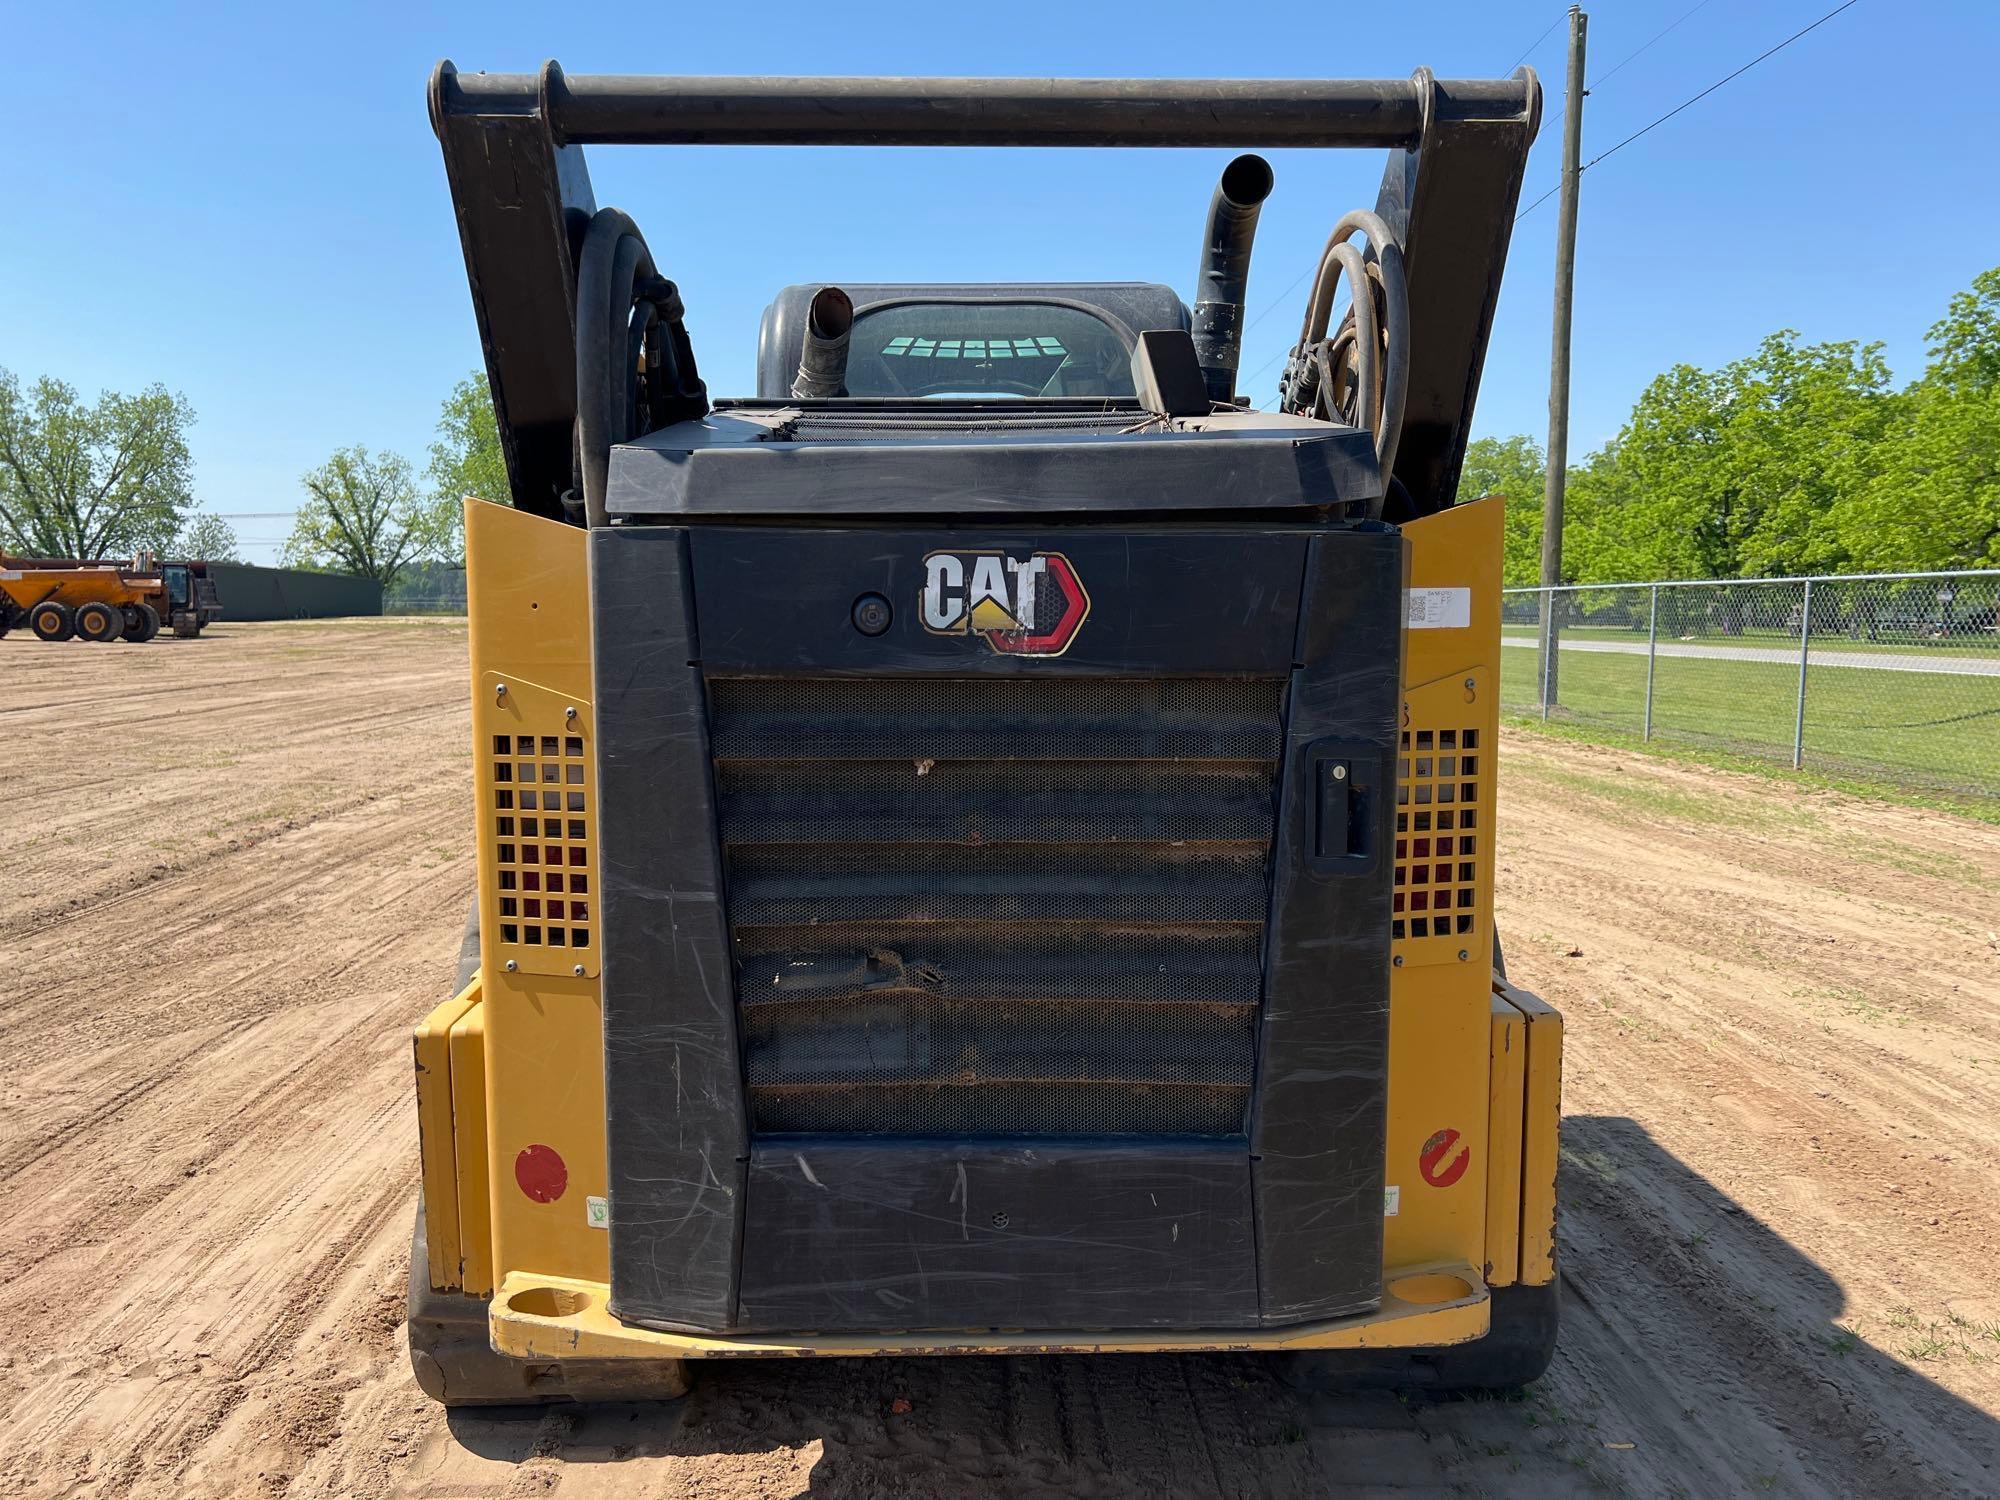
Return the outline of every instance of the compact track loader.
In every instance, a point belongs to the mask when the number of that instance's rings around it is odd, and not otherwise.
[[[1502,976],[1493,913],[1501,503],[1453,503],[1525,161],[1541,110],[1537,81],[1245,82],[585,77],[465,74],[442,64],[430,86],[510,478],[509,503],[466,502],[479,891],[456,992],[415,1033],[424,1187],[411,1266],[409,1338],[419,1384],[446,1404],[678,1393],[693,1359],[1052,1351],[1269,1350],[1308,1375],[1443,1386],[1517,1385],[1546,1367],[1556,1331],[1555,1192],[1561,1018]],[[1333,224],[1273,411],[1253,410],[1235,383],[1252,236],[1273,172],[1255,155],[1230,162],[1209,208],[1192,306],[1164,285],[800,284],[778,292],[759,331],[756,395],[711,401],[698,374],[679,290],[629,217],[594,203],[582,148],[602,142],[885,146],[1379,147],[1389,154],[1376,205]]]

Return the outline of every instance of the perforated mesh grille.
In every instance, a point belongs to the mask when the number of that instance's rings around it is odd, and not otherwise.
[[[575,951],[580,959],[595,947],[594,893],[591,889],[591,807],[590,768],[583,737],[565,729],[553,734],[499,734],[491,737],[488,777],[495,858],[497,942],[505,948]]]
[[[711,679],[711,724],[753,1130],[791,1132],[1074,1135],[1241,1132],[1254,1066],[1282,685],[1275,681],[1053,679]]]
[[[1401,733],[1395,855],[1392,938],[1397,940],[1468,936],[1478,928],[1478,841],[1487,835],[1480,732],[1476,728],[1410,729]]]

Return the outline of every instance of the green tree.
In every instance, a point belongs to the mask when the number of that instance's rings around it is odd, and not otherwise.
[[[1903,412],[1903,397],[1891,390],[1880,346],[1848,342],[1806,345],[1788,330],[1766,338],[1755,354],[1712,371],[1677,365],[1649,384],[1615,443],[1583,465],[1586,477],[1574,489],[1588,509],[1593,536],[1585,579],[1598,582],[1612,572],[1629,578],[1740,577],[1836,571],[1851,561],[1836,513],[1871,484],[1882,460],[1881,444]]]
[[[338,451],[301,480],[308,494],[281,556],[288,565],[346,573],[369,579],[389,590],[413,560],[439,554],[451,541],[440,525],[438,507],[421,495],[411,463],[393,451],[374,455],[359,445]]]
[[[1905,422],[1884,441],[1871,481],[1845,502],[1834,518],[1856,567],[1872,571],[1921,570],[2000,566],[2000,267],[1976,276],[1971,288],[1953,297],[1946,316],[1929,330],[1930,362],[1925,374],[1904,396]]]
[[[87,406],[72,386],[45,375],[24,393],[13,373],[0,369],[0,544],[23,554],[90,558],[161,548],[171,541],[191,500],[192,459],[185,438],[196,417],[187,399],[156,384],[132,395],[106,391]]]
[[[1992,391],[2000,387],[2000,266],[1978,274],[1968,290],[1953,295],[1945,317],[1928,331],[1931,364],[1926,376],[1951,387]]]
[[[174,556],[192,559],[220,562],[241,562],[235,530],[221,517],[208,513],[191,516],[168,550]]]
[[[1540,582],[1541,525],[1546,485],[1546,459],[1542,448],[1530,437],[1519,435],[1506,438],[1480,438],[1468,444],[1457,493],[1461,500],[1498,496],[1505,500],[1503,580],[1506,587],[1534,586]],[[1566,515],[1566,535],[1578,530],[1573,519]]]
[[[462,562],[462,501],[467,495],[500,503],[511,503],[511,492],[486,373],[474,372],[458,383],[442,405],[436,439],[430,446],[427,474],[433,489],[433,498],[449,536],[444,555]]]

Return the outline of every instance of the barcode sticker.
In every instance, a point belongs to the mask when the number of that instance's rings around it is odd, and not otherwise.
[[[1470,589],[1465,587],[1413,588],[1408,591],[1407,629],[1466,628],[1470,623]]]

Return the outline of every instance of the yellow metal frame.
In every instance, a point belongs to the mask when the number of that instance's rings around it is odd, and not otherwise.
[[[449,1045],[452,1030],[476,1004],[480,986],[476,978],[452,999],[438,1006],[414,1029],[413,1042],[427,1253],[434,1286],[442,1290],[460,1290],[461,1231],[460,1206],[463,1191],[455,1135],[455,1114]]]
[[[608,1312],[607,1179],[601,1004],[595,949],[529,952],[499,941],[494,735],[593,731],[585,531],[472,500],[466,513],[482,925],[481,978],[420,1025],[415,1044],[428,1245],[434,1287],[486,1298],[494,1348],[522,1358],[695,1358],[779,1355],[1424,1347],[1477,1339],[1489,1329],[1489,1290],[1553,1280],[1556,1147],[1560,1105],[1561,1017],[1538,999],[1495,978],[1491,968],[1501,502],[1488,499],[1407,525],[1410,588],[1466,590],[1466,624],[1405,631],[1405,729],[1476,733],[1478,765],[1472,803],[1474,839],[1471,930],[1395,941],[1390,1016],[1383,1307],[1373,1314],[1298,1329],[1177,1332],[1030,1331],[994,1333],[713,1338],[626,1327]],[[563,1190],[545,1202],[524,1191],[516,1167],[531,1152],[550,1152],[566,1169]],[[590,897],[595,911],[594,786],[586,786]],[[1398,1297],[1394,1285],[1465,1290],[1435,1302]],[[1433,764],[1432,784],[1451,779]]]
[[[1462,744],[1446,752],[1436,743],[1439,733],[1474,731],[1478,765],[1471,828],[1460,826],[1467,803],[1454,799],[1451,839],[1472,838],[1474,917],[1471,932],[1392,940],[1386,1181],[1393,1202],[1384,1226],[1385,1265],[1452,1259],[1482,1267],[1487,1261],[1493,1142],[1491,1136],[1493,815],[1497,782],[1493,752],[1499,721],[1495,663],[1499,658],[1502,502],[1484,499],[1406,524],[1411,590],[1465,590],[1465,625],[1405,630],[1403,730],[1412,742],[1398,757],[1408,768],[1409,800],[1398,804],[1407,864],[1418,865],[1416,839],[1439,837],[1435,814],[1448,804],[1416,802],[1416,787],[1444,782],[1458,791],[1468,778],[1441,778],[1436,761],[1419,777],[1420,759],[1463,754]],[[1429,810],[1433,827],[1419,827],[1419,813]],[[1433,738],[1427,751],[1416,740],[1427,730]],[[1462,860],[1454,848],[1452,888]]]
[[[493,1301],[490,1321],[494,1349],[522,1359],[829,1357],[1186,1351],[1259,1351],[1433,1347],[1472,1341],[1489,1331],[1490,1298],[1476,1271],[1469,1265],[1446,1264],[1398,1271],[1388,1280],[1379,1311],[1346,1319],[1267,1330],[1092,1332],[973,1331],[956,1338],[941,1334],[803,1335],[784,1337],[718,1337],[653,1330],[626,1325],[607,1312],[608,1289],[603,1283],[516,1274],[506,1277]]]
[[[1559,1157],[1563,1016],[1537,996],[1497,980],[1496,992],[1523,1016],[1527,1042],[1526,1073],[1524,1082],[1520,1251],[1520,1282],[1538,1286],[1554,1280],[1556,1273],[1556,1185]]]
[[[1486,1235],[1485,1280],[1490,1287],[1513,1286],[1519,1277],[1524,1111],[1527,1045],[1526,1024],[1521,1011],[1496,992],[1492,997],[1490,1019],[1488,1123],[1489,1138],[1486,1195]]]
[[[450,1028],[448,1046],[453,1143],[459,1206],[459,1286],[468,1293],[486,1295],[494,1286],[491,1240],[485,1057],[485,1005],[475,1003]]]

